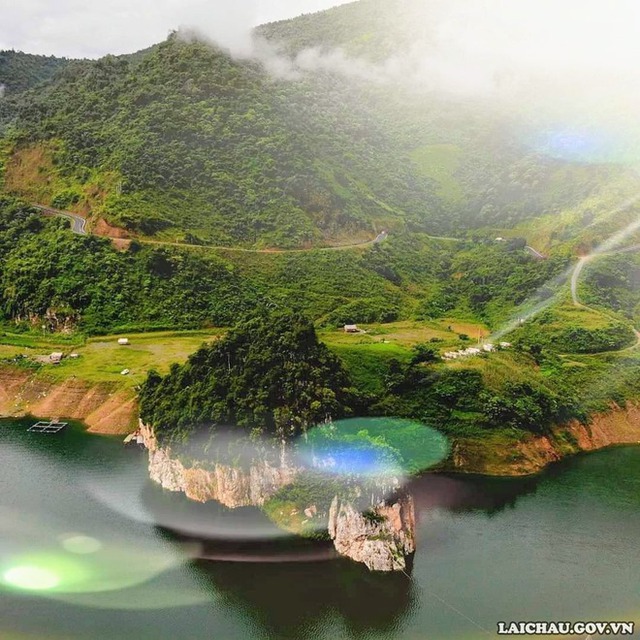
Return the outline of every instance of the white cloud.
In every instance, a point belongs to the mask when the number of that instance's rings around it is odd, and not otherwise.
[[[305,71],[326,70],[352,77],[387,83],[401,82],[422,91],[442,90],[460,95],[516,97],[523,103],[541,99],[557,104],[564,100],[591,114],[606,103],[626,111],[640,104],[640,6],[636,0],[466,0],[407,0],[411,29],[416,31],[415,44],[383,63],[373,64],[352,57],[340,50],[311,49],[301,52],[295,60],[284,58],[272,44],[250,42],[249,30],[257,24],[343,4],[344,0],[108,0],[94,3],[78,0],[0,0],[0,47],[75,57],[97,57],[106,53],[130,52],[163,40],[171,29],[195,30],[241,57],[258,57],[272,73],[292,78]]]
[[[224,45],[238,46],[244,37],[246,44],[249,29],[263,22],[293,17],[302,13],[316,11],[340,4],[345,0],[104,0],[100,2],[88,2],[80,0],[0,0],[0,49],[14,49],[34,53],[72,57],[99,57],[108,53],[118,54],[133,52],[165,39],[170,31],[182,27],[198,27]]]
[[[591,114],[606,105],[628,102],[640,107],[640,4],[635,0],[566,0],[466,0],[444,2],[437,0],[407,0],[407,6],[412,7],[416,35],[412,44],[381,63],[374,64],[350,56],[340,49],[327,50],[314,48],[300,52],[294,60],[285,61],[263,43],[253,51],[272,72],[292,76],[301,71],[325,70],[360,79],[386,83],[402,83],[420,91],[444,91],[454,94],[505,98],[559,104],[565,100]],[[438,9],[437,19],[432,12],[434,7]]]

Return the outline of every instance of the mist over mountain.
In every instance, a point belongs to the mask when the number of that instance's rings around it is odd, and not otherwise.
[[[250,34],[240,6],[225,39],[205,20],[199,29],[184,28],[160,44],[133,55],[57,64],[32,57],[18,85],[8,64],[0,68],[0,80],[10,89],[0,104],[0,125],[6,133],[5,188],[16,195],[100,217],[130,233],[205,244],[286,247],[317,246],[365,241],[385,229],[414,229],[437,235],[459,235],[468,229],[512,226],[533,217],[561,211],[597,194],[635,153],[633,136],[622,139],[615,127],[597,128],[605,114],[577,110],[566,94],[551,102],[548,95],[565,72],[568,84],[578,86],[581,72],[572,53],[557,70],[544,53],[537,63],[530,54],[542,31],[533,6],[526,2],[519,14],[497,0],[478,4],[470,1],[362,0],[294,19],[265,25]],[[544,3],[536,7],[545,17],[554,12],[560,24],[568,14]],[[37,81],[50,82],[23,95],[11,92],[12,84],[26,90]],[[564,37],[576,47],[580,39],[569,29]],[[531,33],[522,33],[522,20],[529,20]],[[552,50],[558,43],[552,38],[545,44]]]

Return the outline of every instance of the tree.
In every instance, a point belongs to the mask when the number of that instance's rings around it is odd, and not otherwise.
[[[423,364],[421,363],[430,364],[435,363],[440,361],[439,351],[434,347],[425,343],[421,343],[414,346],[412,350],[414,352],[410,362],[412,365]]]
[[[141,395],[141,417],[154,426],[160,436],[169,440],[185,438],[197,430],[221,427],[236,427],[276,438],[283,443],[304,432],[313,425],[350,414],[355,401],[351,383],[340,361],[318,340],[312,323],[301,315],[289,313],[263,314],[240,324],[220,341],[203,347],[182,366],[175,366],[169,375],[159,380],[157,374],[151,373],[143,387]]]

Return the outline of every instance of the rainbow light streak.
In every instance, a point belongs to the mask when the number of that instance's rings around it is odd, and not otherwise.
[[[611,236],[597,247],[589,254],[581,258],[577,264],[570,267],[558,276],[536,291],[534,295],[521,305],[516,313],[506,324],[491,335],[489,341],[496,341],[516,329],[519,325],[535,316],[555,302],[557,298],[557,294],[538,302],[536,300],[544,289],[555,288],[570,280],[573,299],[577,305],[577,297],[576,293],[579,277],[586,263],[593,258],[611,253],[621,244],[634,233],[640,229],[640,217],[623,229]],[[612,216],[628,209],[640,200],[640,193],[623,203],[609,214]]]

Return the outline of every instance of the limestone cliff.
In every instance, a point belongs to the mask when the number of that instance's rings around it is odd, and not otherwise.
[[[198,467],[196,463],[186,466],[172,454],[170,449],[159,446],[152,429],[141,423],[139,431],[140,439],[149,452],[149,475],[152,480],[169,491],[182,492],[190,499],[199,502],[216,501],[230,508],[249,506],[261,506],[281,488],[291,483],[298,473],[298,469],[292,466],[273,466],[266,462],[254,462],[249,468],[244,468],[216,463],[207,469]]]
[[[396,571],[405,569],[407,557],[415,551],[415,520],[414,503],[411,496],[405,495],[389,502],[381,501],[365,513],[355,508],[351,502],[344,502],[337,497],[333,500],[329,515],[329,533],[337,551],[342,555],[363,563],[372,571]]]
[[[152,480],[167,490],[184,493],[189,499],[200,502],[217,501],[230,508],[249,506],[261,507],[282,488],[292,483],[303,469],[293,466],[275,466],[263,461],[254,461],[247,469],[223,464],[214,464],[206,469],[199,467],[197,462],[186,465],[174,455],[170,449],[159,445],[152,428],[141,423],[134,439],[145,446],[149,455],[149,475]],[[409,495],[385,501],[386,487],[381,487],[378,496],[367,496],[367,508],[360,504],[357,496],[352,500],[334,498],[329,513],[328,524],[329,534],[338,553],[366,565],[369,569],[379,571],[396,571],[406,569],[406,557],[415,552],[415,517],[413,501]]]

